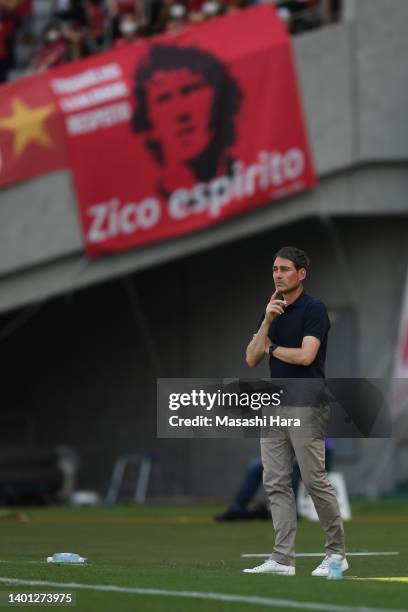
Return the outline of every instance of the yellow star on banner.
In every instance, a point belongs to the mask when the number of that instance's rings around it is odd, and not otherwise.
[[[13,153],[16,157],[21,154],[30,142],[34,141],[46,147],[51,147],[53,143],[43,124],[48,117],[54,110],[54,105],[50,104],[35,108],[31,108],[18,98],[12,99],[12,115],[0,119],[0,128],[14,131]]]

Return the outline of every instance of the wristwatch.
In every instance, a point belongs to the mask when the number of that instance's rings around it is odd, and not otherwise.
[[[270,356],[273,356],[273,352],[275,351],[278,346],[276,343],[272,343],[270,347],[269,346],[269,351],[268,351]]]

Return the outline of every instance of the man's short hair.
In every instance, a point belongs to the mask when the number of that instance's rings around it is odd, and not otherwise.
[[[277,257],[279,257],[290,260],[294,263],[296,270],[299,270],[303,268],[306,270],[308,270],[310,266],[310,260],[306,252],[302,250],[295,247],[289,246],[285,246],[280,249],[274,256],[273,261],[275,261]]]

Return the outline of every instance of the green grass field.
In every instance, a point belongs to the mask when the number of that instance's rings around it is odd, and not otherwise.
[[[268,575],[246,575],[241,572],[242,568],[258,564],[262,560],[241,558],[241,553],[262,553],[272,549],[272,526],[267,522],[213,523],[211,516],[223,508],[208,505],[180,506],[161,506],[102,508],[38,508],[29,510],[32,520],[25,523],[2,518],[0,522],[0,574],[2,591],[55,592],[63,589],[44,585],[7,585],[4,578],[96,585],[113,585],[132,588],[236,595],[236,601],[213,600],[176,595],[132,593],[73,588],[77,598],[76,610],[97,611],[177,612],[188,611],[255,612],[272,608],[276,610],[329,610],[337,612],[356,610],[364,605],[369,609],[393,609],[408,610],[408,582],[388,582],[351,580],[333,581],[311,577],[310,573],[320,559],[299,557],[296,577],[280,577]],[[362,578],[383,577],[408,577],[408,502],[354,503],[352,521],[345,525],[348,551],[399,551],[399,557],[349,557],[350,569],[345,575]],[[318,524],[302,521],[298,530],[297,552],[317,552],[322,549],[324,538]],[[47,556],[60,551],[77,552],[89,558],[89,564],[82,566],[51,565],[44,562]],[[267,598],[263,602],[239,599],[245,597]]]

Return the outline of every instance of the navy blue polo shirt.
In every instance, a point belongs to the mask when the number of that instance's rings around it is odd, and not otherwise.
[[[325,363],[328,334],[330,327],[330,323],[326,307],[321,301],[303,291],[295,301],[286,307],[285,311],[274,320],[270,326],[268,334],[271,341],[279,346],[290,348],[301,348],[304,336],[313,336],[319,339],[321,343],[314,362],[308,366],[289,364],[270,356],[270,378],[325,378]],[[259,323],[262,323],[264,316]]]

